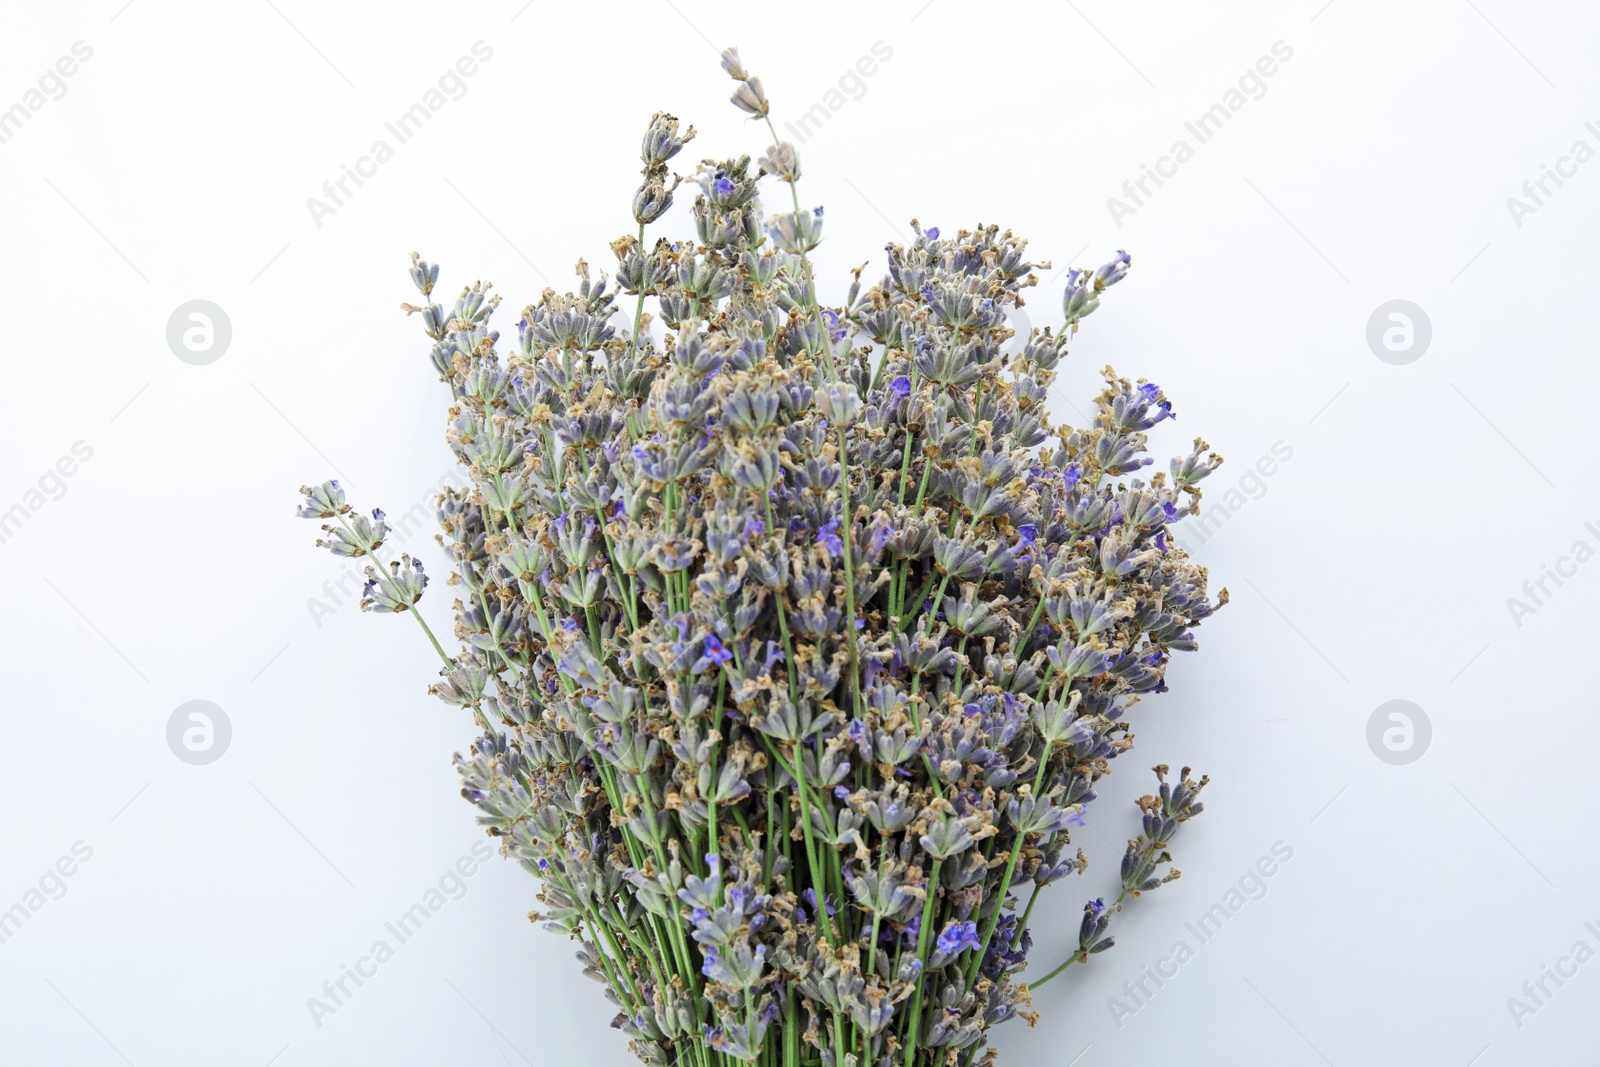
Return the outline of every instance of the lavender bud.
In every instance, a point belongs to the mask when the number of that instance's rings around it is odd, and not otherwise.
[[[830,422],[839,427],[847,428],[854,425],[859,418],[862,407],[861,400],[854,387],[846,383],[838,383],[827,386],[816,395],[817,407]]]
[[[654,169],[676,156],[683,146],[695,137],[696,132],[691,125],[680,136],[677,118],[665,112],[655,112],[641,144],[641,157],[647,168]]]
[[[330,518],[350,512],[352,508],[345,501],[345,494],[337,480],[329,480],[316,487],[301,486],[300,491],[305,501],[295,510],[298,517],[311,519]]]
[[[823,220],[821,207],[810,212],[800,211],[773,216],[768,223],[767,231],[780,249],[793,254],[801,254],[811,251],[820,243]]]
[[[763,118],[768,114],[770,105],[764,94],[759,78],[749,77],[741,82],[730,98],[731,102],[754,117]]]
[[[649,224],[660,218],[671,206],[676,182],[669,186],[658,180],[648,180],[640,186],[634,197],[633,206],[633,216],[640,224]]]
[[[759,167],[760,173],[773,175],[785,182],[792,184],[796,182],[801,175],[801,168],[797,153],[793,145],[787,142],[782,142],[768,148],[761,160]]]
[[[736,47],[731,47],[724,50],[721,54],[721,67],[729,76],[738,81],[746,80],[750,75],[743,67]]]
[[[437,281],[439,273],[439,266],[420,259],[419,255],[413,251],[411,256],[412,264],[410,271],[410,276],[417,289],[425,296],[430,295]]]

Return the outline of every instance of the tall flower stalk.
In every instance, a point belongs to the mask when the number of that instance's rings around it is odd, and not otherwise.
[[[540,882],[541,922],[576,941],[584,973],[601,983],[637,1056],[649,1064],[881,1067],[991,1062],[990,1028],[1029,1009],[1030,924],[1041,889],[1087,867],[1070,840],[1110,763],[1134,744],[1126,713],[1144,694],[1163,691],[1171,653],[1195,648],[1194,628],[1214,611],[1205,573],[1172,540],[1172,526],[1198,511],[1199,483],[1221,462],[1200,439],[1165,471],[1147,472],[1146,431],[1173,416],[1162,389],[1106,371],[1091,426],[1053,426],[1045,404],[1071,335],[1129,269],[1125,252],[1097,270],[1068,273],[1062,324],[1013,341],[1006,315],[1037,280],[1021,239],[990,225],[888,246],[887,275],[864,290],[858,273],[841,305],[821,304],[808,254],[821,240],[822,212],[801,209],[795,147],[776,142],[759,159],[706,160],[694,173],[693,239],[645,241],[683,181],[667,168],[695,132],[658,113],[643,138],[634,233],[614,241],[615,282],[579,263],[576,292],[547,291],[522,311],[510,346],[490,324],[501,299],[476,282],[447,307],[433,299],[440,268],[412,257],[432,365],[451,393],[446,437],[472,482],[438,500],[459,648],[450,656],[415,610],[428,578],[411,558],[369,568],[363,608],[414,615],[445,664],[433,693],[472,714],[483,733],[456,763],[480,823]],[[1206,782],[1161,768],[1121,867],[1119,896],[1085,905],[1077,949],[1033,986],[1111,946],[1110,921],[1130,900],[1176,877],[1168,847]],[[324,520],[333,553],[376,560],[388,527],[353,511],[337,481],[306,489],[301,515]],[[738,84],[732,102],[773,130],[763,87],[729,49],[722,66]],[[763,214],[761,182],[788,184],[789,212]],[[634,297],[634,320],[624,336],[609,323],[620,295]]]

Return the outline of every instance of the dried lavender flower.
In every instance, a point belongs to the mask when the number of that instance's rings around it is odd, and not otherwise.
[[[693,236],[644,242],[681,182],[666,167],[695,133],[658,111],[641,138],[642,181],[631,206],[637,232],[614,239],[616,282],[580,263],[575,293],[547,290],[521,313],[511,346],[488,324],[500,301],[478,282],[449,305],[433,301],[439,266],[411,257],[430,364],[450,389],[446,438],[472,483],[438,500],[459,651],[447,653],[415,608],[429,579],[411,556],[384,564],[385,517],[354,512],[336,481],[303,490],[302,517],[325,520],[322,548],[371,560],[362,607],[416,618],[443,664],[433,693],[472,714],[483,734],[455,762],[480,822],[540,883],[541,923],[574,939],[583,973],[601,983],[636,1054],[647,1064],[967,1065],[981,1060],[991,1027],[1027,1011],[1030,988],[1112,946],[1111,919],[1132,900],[1176,878],[1169,847],[1207,783],[1157,766],[1159,793],[1141,799],[1142,831],[1127,844],[1114,899],[1084,905],[1077,951],[1037,982],[1024,982],[1040,891],[1088,866],[1071,838],[1111,761],[1134,747],[1127,715],[1144,694],[1163,692],[1172,653],[1195,648],[1194,630],[1227,600],[1171,537],[1174,525],[1199,511],[1200,483],[1221,461],[1204,443],[1148,474],[1147,432],[1174,416],[1164,390],[1107,370],[1090,426],[1054,426],[1045,405],[1068,339],[1130,267],[1128,254],[1067,276],[1061,327],[1034,328],[1013,356],[1008,318],[1037,279],[1023,239],[989,225],[948,234],[913,223],[914,242],[889,246],[882,280],[823,307],[807,254],[822,241],[822,210],[800,208],[796,150],[776,138],[762,86],[731,48],[721,56],[739,109],[766,122],[772,141],[753,172],[749,155],[703,162],[694,174]],[[618,292],[635,297],[632,330],[609,326]],[[766,212],[760,182],[787,184],[788,211]],[[659,344],[643,326],[648,297],[668,330]]]

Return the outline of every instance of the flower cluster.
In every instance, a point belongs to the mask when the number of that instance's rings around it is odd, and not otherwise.
[[[439,500],[460,651],[445,653],[437,696],[472,713],[483,733],[457,767],[482,824],[540,881],[541,921],[576,940],[584,972],[602,983],[638,1056],[648,1064],[815,1063],[845,1067],[988,1062],[987,1031],[1028,1008],[1029,922],[1041,889],[1087,866],[1070,839],[1110,762],[1134,744],[1126,713],[1144,694],[1163,691],[1171,654],[1195,648],[1194,628],[1222,604],[1170,531],[1199,507],[1198,483],[1221,463],[1202,440],[1165,470],[1147,470],[1146,431],[1175,416],[1161,388],[1106,371],[1092,426],[1053,426],[1046,401],[1070,337],[1129,268],[1128,256],[1068,276],[1062,325],[1013,340],[1006,316],[1037,281],[1023,240],[990,225],[946,235],[931,227],[887,249],[887,274],[830,307],[820,303],[807,253],[821,240],[822,212],[800,209],[794,146],[698,166],[692,239],[644,241],[673,199],[667,165],[695,132],[657,113],[643,139],[636,233],[614,241],[614,280],[579,263],[576,292],[547,291],[521,313],[509,346],[489,323],[500,299],[478,282],[447,306],[432,300],[439,267],[412,257],[432,364],[451,392],[447,437],[472,484]],[[1129,843],[1116,900],[1088,904],[1072,964],[1109,947],[1108,923],[1128,900],[1176,877],[1167,847],[1206,783],[1159,768],[1160,794],[1142,799],[1143,831]],[[388,528],[353,511],[336,481],[307,490],[302,515],[324,520],[333,553],[376,559]],[[364,608],[412,614],[427,578],[412,559],[371,567]],[[772,128],[766,94],[730,49],[723,66],[738,84],[733,103]],[[787,186],[788,212],[765,213],[762,181]],[[631,330],[613,327],[619,295],[635,299]],[[652,340],[647,298],[666,332]]]

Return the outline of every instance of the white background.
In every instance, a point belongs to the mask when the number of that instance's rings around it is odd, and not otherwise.
[[[1155,442],[1172,455],[1198,432],[1229,458],[1206,501],[1237,506],[1198,552],[1234,599],[1137,713],[1138,738],[1080,832],[1090,872],[1051,891],[1034,952],[1039,974],[1069,951],[1083,899],[1107,892],[1154,762],[1211,773],[1206,814],[1177,839],[1183,879],[1129,908],[1112,951],[1039,992],[1040,1026],[1006,1025],[996,1037],[1009,1064],[1540,1064],[1592,1063],[1600,962],[1589,962],[1537,1004],[1521,988],[1584,942],[1597,951],[1593,664],[1600,562],[1575,563],[1574,544],[1600,549],[1593,415],[1598,162],[1584,165],[1518,225],[1506,203],[1600,120],[1600,14],[1579,5],[1476,0],[1008,4],[616,4],[110,0],[6,6],[0,109],[14,105],[79,40],[94,53],[0,150],[0,284],[7,316],[0,511],[20,502],[79,440],[94,452],[0,547],[5,697],[0,734],[0,909],[20,901],[79,840],[94,853],[0,950],[0,1059],[9,1064],[237,1065],[631,1063],[598,986],[580,979],[568,944],[526,922],[536,882],[507,863],[491,861],[320,1028],[306,1006],[480,839],[448,758],[471,738],[470,723],[426,694],[432,656],[407,621],[310,606],[340,569],[293,515],[297,485],[341,473],[356,503],[404,513],[449,470],[438,385],[416,322],[400,314],[411,250],[443,263],[442,290],[490,277],[518,308],[629,231],[638,139],[652,110],[667,108],[701,131],[679,163],[764,148],[763,132],[731,108],[714,48],[736,43],[772,98],[780,127],[825,96],[878,40],[893,54],[801,148],[803,201],[828,206],[821,267],[829,298],[913,218],[947,229],[997,220],[1055,264],[1028,310],[1042,323],[1059,316],[1060,269],[1132,252],[1133,272],[1085,325],[1057,392],[1056,416],[1075,421],[1105,363],[1164,385],[1181,415]],[[319,227],[306,205],[480,39],[494,51],[465,88]],[[1119,227],[1106,202],[1159,158],[1279,40],[1293,57]],[[223,759],[190,767],[167,748],[167,718],[192,698],[222,706],[234,733]],[[225,308],[234,337],[215,364],[184,364],[165,341],[168,315],[193,298]],[[1365,339],[1373,309],[1400,298],[1426,310],[1433,343],[1408,366],[1379,361]],[[1368,748],[1368,718],[1389,699],[1414,701],[1433,726],[1424,758],[1395,767]],[[1292,855],[1205,945],[1187,930],[1281,840]],[[1122,989],[1184,940],[1195,955],[1138,1002]],[[1570,572],[1536,606],[1522,590],[1549,566]],[[1246,474],[1279,441],[1293,452],[1268,478]],[[446,630],[450,594],[437,583],[422,606]],[[443,574],[439,552],[419,534],[409,545]]]

